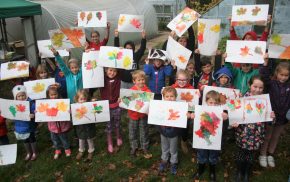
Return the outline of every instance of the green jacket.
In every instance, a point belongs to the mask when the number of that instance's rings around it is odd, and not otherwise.
[[[250,80],[252,76],[260,74],[258,69],[253,69],[246,73],[241,70],[241,68],[234,68],[231,63],[227,62],[226,61],[225,66],[232,72],[233,76],[233,83],[235,88],[240,90],[240,91],[242,94],[243,95],[248,91],[249,87],[248,81]]]
[[[57,57],[56,55],[56,60],[58,63],[60,68],[64,74],[66,79],[67,89],[67,93],[71,103],[73,103],[74,97],[76,95],[77,91],[83,88],[82,76],[82,72],[81,67],[76,75],[73,74],[64,62],[62,58],[58,55]]]

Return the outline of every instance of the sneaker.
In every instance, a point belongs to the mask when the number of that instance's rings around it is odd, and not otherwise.
[[[70,157],[71,155],[71,149],[66,149],[65,151],[66,157]]]
[[[25,158],[25,162],[26,161],[30,160],[31,156],[31,154],[29,153],[27,153]]]
[[[113,145],[108,145],[108,148],[107,149],[110,154],[112,154],[114,152]]]
[[[267,165],[267,156],[259,156],[259,163],[261,167],[267,167],[268,163]]]
[[[267,160],[269,167],[275,167],[275,163],[274,158],[273,156],[269,156],[268,155]]]
[[[176,175],[177,173],[177,164],[171,164],[171,174]]]
[[[78,152],[77,157],[76,155],[76,160],[79,160],[83,157],[84,153],[85,152]]]
[[[164,172],[167,166],[167,162],[162,161],[159,166],[159,171],[160,173]]]
[[[61,150],[55,150],[54,158],[55,160],[58,159],[61,153]]]
[[[37,154],[35,153],[33,153],[30,159],[32,161],[36,160],[37,156]]]
[[[93,157],[93,152],[89,153],[88,152],[87,161],[92,161]]]

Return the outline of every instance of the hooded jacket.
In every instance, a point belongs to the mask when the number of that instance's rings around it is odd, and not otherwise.
[[[221,87],[230,88],[231,86],[231,85],[233,78],[231,71],[226,67],[223,67],[220,69],[215,73],[214,72],[214,77],[216,85],[216,86]],[[224,75],[228,77],[228,81],[226,85],[221,85],[219,81],[219,78]]]
[[[245,39],[246,35],[251,35],[253,40],[256,41],[259,39],[257,38],[257,34],[253,31],[249,31],[245,33],[242,39],[243,40]],[[230,40],[240,40],[240,39],[237,35],[235,31],[235,29],[232,29],[230,32]],[[269,32],[264,31],[262,34],[260,39],[259,40],[260,41],[267,41],[268,36]]]

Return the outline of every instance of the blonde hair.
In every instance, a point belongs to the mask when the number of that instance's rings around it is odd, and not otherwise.
[[[220,94],[216,91],[213,90],[209,91],[206,95],[206,100],[207,102],[210,98],[211,99],[215,100],[216,104],[220,104],[221,103],[220,98]]]
[[[178,72],[177,70],[176,77],[177,80],[179,75],[184,75],[187,79],[188,81],[190,77],[190,76],[188,72],[185,70],[179,70]]]
[[[136,70],[131,73],[132,76],[132,80],[134,80],[138,78],[144,78],[145,80],[146,76],[146,75],[144,71],[140,70]]]
[[[277,79],[277,74],[282,70],[287,70],[290,75],[290,66],[289,62],[281,62],[276,66],[274,74],[274,77],[272,78]],[[288,79],[289,81],[289,78]]]
[[[61,96],[59,92],[59,89],[57,87],[53,86],[49,86],[46,91],[46,97],[50,99],[49,94],[51,92],[56,92],[58,95],[58,99],[62,97]]]
[[[193,65],[195,68],[195,64],[194,60],[189,60],[186,66],[186,68],[191,65]]]
[[[50,77],[50,74],[46,65],[42,64],[40,64],[37,66],[36,73],[36,77],[37,79],[41,79],[39,75],[41,72],[47,72],[47,77]]]
[[[79,67],[79,61],[77,59],[73,58],[71,58],[68,62],[68,66],[70,69],[70,65],[73,64],[73,63],[78,65]]]
[[[89,97],[89,93],[87,89],[80,89],[82,90],[78,90],[74,98],[74,102],[77,103],[79,98],[81,97],[79,96],[83,96],[88,99],[87,100],[87,101],[90,100]]]
[[[164,88],[163,87],[162,93],[163,97],[166,93],[172,93],[176,96],[174,97],[177,97],[177,92],[175,88],[168,86]]]

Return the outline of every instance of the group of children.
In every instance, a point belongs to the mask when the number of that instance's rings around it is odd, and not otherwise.
[[[236,123],[231,126],[235,131],[236,143],[238,149],[235,156],[237,167],[237,181],[248,181],[254,158],[255,151],[260,150],[259,164],[264,167],[275,167],[274,154],[279,138],[290,117],[286,118],[286,114],[290,107],[290,85],[289,81],[290,67],[289,62],[282,62],[277,65],[272,78],[266,55],[264,64],[255,70],[251,64],[241,64],[240,67],[235,67],[230,63],[213,66],[211,57],[201,56],[198,50],[195,50],[185,70],[177,70],[173,62],[169,62],[161,50],[156,49],[150,52],[152,59],[145,59],[144,71],[139,70],[139,62],[144,53],[146,46],[146,35],[143,30],[140,50],[135,52],[135,44],[131,41],[126,42],[123,47],[134,50],[134,70],[119,70],[115,68],[104,68],[105,75],[104,82],[104,87],[99,89],[101,98],[94,97],[87,89],[83,89],[82,74],[79,60],[71,58],[66,65],[62,58],[55,49],[51,49],[54,54],[57,65],[54,72],[57,83],[48,87],[47,92],[47,99],[69,98],[72,103],[81,103],[98,100],[109,100],[110,118],[106,125],[107,143],[107,150],[111,155],[114,151],[113,132],[116,136],[116,146],[121,147],[123,143],[120,126],[121,122],[121,110],[119,106],[120,88],[128,88],[148,92],[153,92],[156,100],[176,101],[177,95],[176,88],[199,89],[201,94],[205,86],[212,86],[239,89],[244,97],[269,93],[273,110],[270,116],[274,118],[274,122],[237,125]],[[71,156],[71,151],[68,136],[69,129],[73,128],[79,142],[79,147],[76,159],[80,161],[83,157],[87,146],[88,155],[86,160],[92,160],[95,148],[94,141],[96,134],[95,124],[88,124],[73,126],[69,121],[59,121],[57,122],[48,122],[48,127],[55,150],[53,158],[58,160],[63,148],[67,157]],[[195,117],[194,113],[187,112],[188,124],[187,129],[181,129],[173,127],[160,126],[156,127],[160,133],[161,141],[161,162],[159,166],[159,171],[164,173],[170,161],[170,170],[173,175],[177,174],[179,136],[181,139],[182,152],[188,153],[187,142],[192,125],[192,121]],[[15,100],[28,100],[31,104],[31,122],[19,121],[15,120],[15,135],[17,139],[23,141],[27,154],[24,160],[35,160],[37,156],[35,133],[37,126],[33,119],[35,111],[34,104],[27,96],[26,88],[22,85],[17,85],[12,90]],[[130,155],[135,157],[138,146],[138,131],[140,136],[140,146],[145,154],[149,153],[150,143],[148,132],[147,115],[134,111],[128,110],[129,124],[128,122],[129,131]],[[210,167],[210,181],[216,181],[215,167],[218,162],[220,151],[212,150],[197,149],[197,159],[198,167],[193,176],[194,179],[200,179],[205,169],[207,162]],[[91,33],[91,42],[86,43],[86,51],[98,50],[108,42],[110,25],[108,24],[106,37],[100,42],[100,34],[96,31]],[[210,91],[205,96],[207,105],[216,106],[221,104],[218,92]],[[3,145],[9,143],[4,118],[0,117],[0,138]],[[45,79],[51,77],[46,65],[40,64],[37,69],[36,74],[37,79]],[[184,46],[191,45],[194,40],[194,34],[192,41],[183,35],[178,41]],[[252,32],[243,36],[248,40],[255,40],[257,35]],[[171,86],[166,86],[166,78],[176,74]],[[115,46],[119,46],[119,33],[115,30]],[[225,110],[221,115],[225,122],[229,118]],[[221,59],[221,53],[214,58]],[[148,87],[145,85],[148,76]]]

